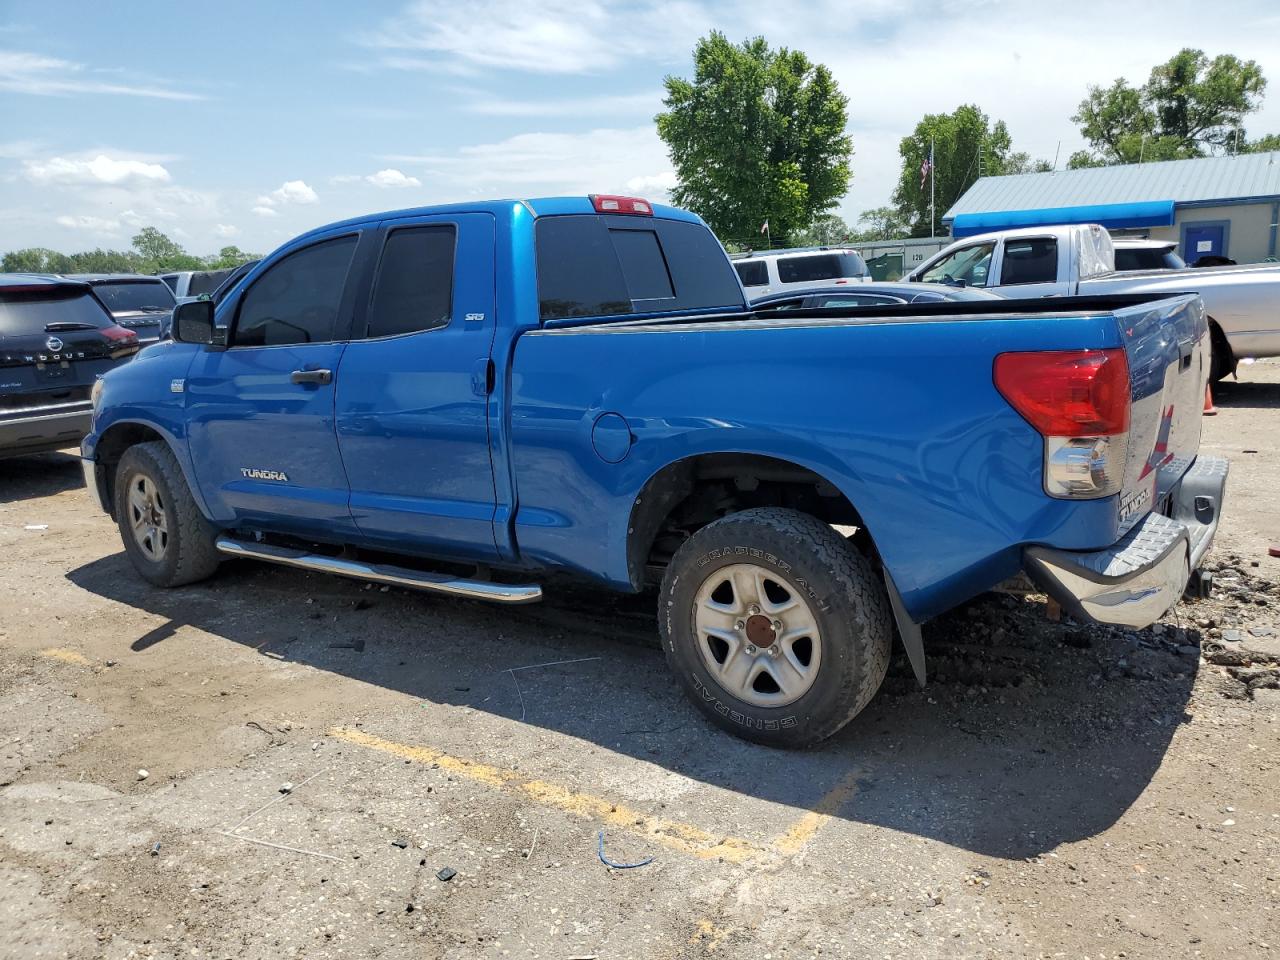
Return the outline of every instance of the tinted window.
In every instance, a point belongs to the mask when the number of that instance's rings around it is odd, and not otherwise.
[[[232,273],[234,268],[220,270],[195,272],[190,277],[187,293],[188,296],[196,297],[206,294],[212,294],[224,280]]]
[[[1170,249],[1158,248],[1137,248],[1116,246],[1114,252],[1115,267],[1119,271],[1127,271],[1157,269],[1183,269],[1186,265],[1179,256]]]
[[[171,290],[163,282],[111,282],[94,284],[94,292],[97,297],[113,314],[129,312],[171,310],[176,302]]]
[[[1005,242],[1000,282],[1004,285],[1055,282],[1057,278],[1058,259],[1057,240],[1050,238],[1008,240]]]
[[[865,262],[858,254],[850,252],[835,252],[804,256],[779,258],[776,262],[780,281],[784,283],[809,283],[832,279],[859,277],[866,276],[868,271]]]
[[[880,294],[841,294],[814,298],[816,306],[826,307],[865,306],[892,304],[900,304],[907,301],[896,297]]]
[[[539,218],[536,227],[537,272],[541,319],[619,315],[656,310],[678,310],[743,305],[742,289],[717,239],[701,224],[655,218],[577,215]]]
[[[26,336],[58,331],[60,323],[69,325],[62,329],[89,328],[102,328],[112,325],[112,320],[101,305],[85,290],[66,295],[30,294],[7,294],[0,287],[0,338],[8,336]]]
[[[390,234],[383,248],[373,292],[368,321],[368,337],[385,337],[447,326],[451,319],[455,239],[454,226],[441,225],[397,230]]]
[[[177,275],[165,275],[160,278],[170,289],[176,293],[178,279]]]
[[[317,244],[289,255],[272,266],[252,284],[242,300],[233,338],[234,346],[252,346],[320,342],[332,339],[346,279],[356,244],[356,237],[347,237]]]
[[[923,273],[920,278],[923,282],[942,283],[950,283],[982,287],[986,285],[992,256],[994,251],[994,243],[982,243],[962,248],[944,257]]]
[[[764,261],[754,260],[737,261],[733,264],[744,286],[762,286],[769,284],[767,265]]]

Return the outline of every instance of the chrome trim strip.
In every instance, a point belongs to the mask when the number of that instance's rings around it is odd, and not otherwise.
[[[217,550],[230,556],[260,560],[357,579],[397,585],[409,588],[507,604],[524,604],[542,600],[541,586],[534,584],[512,585],[470,580],[398,567],[325,556],[268,544],[249,543],[224,536],[215,541]]]

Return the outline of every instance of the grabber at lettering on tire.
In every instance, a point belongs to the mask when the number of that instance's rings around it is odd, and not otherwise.
[[[808,514],[784,508],[764,507],[735,512],[700,529],[679,548],[666,570],[660,595],[659,626],[667,662],[694,703],[719,726],[746,739],[781,747],[805,747],[826,739],[845,725],[871,701],[886,675],[893,634],[893,619],[883,581],[866,557],[829,525]]]

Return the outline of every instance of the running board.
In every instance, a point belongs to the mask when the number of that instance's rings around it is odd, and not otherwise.
[[[373,564],[262,543],[252,543],[221,536],[215,543],[217,551],[231,556],[264,561],[357,579],[400,586],[408,588],[506,604],[524,604],[542,600],[542,588],[536,584],[505,584],[466,579],[383,564]]]

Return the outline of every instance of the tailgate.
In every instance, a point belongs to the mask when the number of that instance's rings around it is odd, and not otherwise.
[[[1203,405],[1209,372],[1209,339],[1204,307],[1199,297],[1191,293],[1115,311],[1125,346],[1132,385],[1131,419],[1123,486],[1118,505],[1121,533],[1126,532],[1153,509],[1164,512],[1170,491],[1197,456],[1201,434]]]

